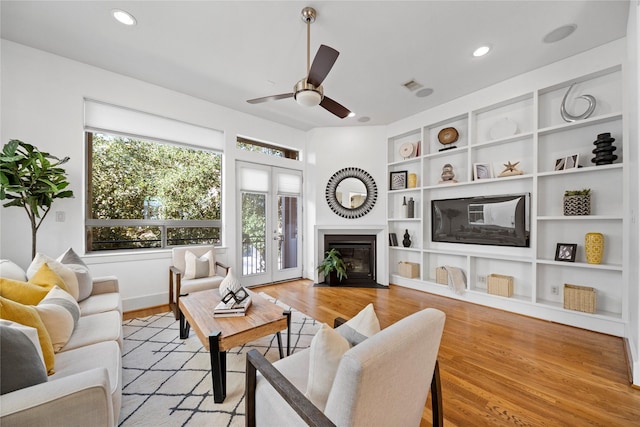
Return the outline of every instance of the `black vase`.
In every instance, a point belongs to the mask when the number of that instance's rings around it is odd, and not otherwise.
[[[402,242],[404,247],[410,247],[411,245],[410,234],[409,236],[408,230],[405,230],[404,237],[403,241]]]
[[[592,143],[597,147],[591,151],[596,156],[590,160],[597,165],[602,165],[611,164],[619,157],[612,152],[617,148],[611,144],[616,140],[612,138],[610,133],[602,133],[597,136],[597,140]]]

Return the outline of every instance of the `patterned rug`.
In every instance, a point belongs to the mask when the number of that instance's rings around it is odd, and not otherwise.
[[[223,403],[215,404],[213,400],[210,364],[209,356],[192,329],[186,341],[179,338],[179,321],[175,320],[171,312],[123,322],[124,333],[122,405],[119,422],[120,426],[214,426],[244,426],[245,420],[244,386],[245,378],[245,355],[248,350],[256,348],[271,362],[279,359],[277,340],[274,334],[227,352],[227,396]],[[263,293],[260,294],[266,298],[292,312],[292,328],[291,347],[292,353],[309,346],[320,324],[313,319]],[[286,347],[286,331],[283,331],[283,343]]]

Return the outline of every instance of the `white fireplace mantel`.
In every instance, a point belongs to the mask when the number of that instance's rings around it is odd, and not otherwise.
[[[315,233],[314,258],[314,263],[313,267],[314,275],[314,282],[318,282],[317,264],[324,255],[324,236],[327,234],[367,234],[376,235],[376,275],[377,283],[381,285],[388,286],[389,282],[388,265],[388,237],[386,225],[382,224],[366,224],[364,225],[316,225],[314,228]]]

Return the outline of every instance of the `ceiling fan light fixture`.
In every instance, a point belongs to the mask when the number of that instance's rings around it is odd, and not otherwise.
[[[311,107],[319,105],[322,100],[322,95],[314,90],[303,90],[295,94],[295,99],[299,105],[307,107]]]
[[[123,10],[119,9],[112,9],[111,12],[112,16],[119,22],[127,26],[132,26],[136,25],[137,22],[134,16],[127,12]]]

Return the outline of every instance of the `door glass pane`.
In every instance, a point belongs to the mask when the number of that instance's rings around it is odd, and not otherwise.
[[[266,194],[250,193],[242,192],[242,276],[260,274],[266,272],[265,254],[266,232]]]
[[[297,267],[298,253],[298,197],[286,196],[278,196],[278,269],[280,270]]]

